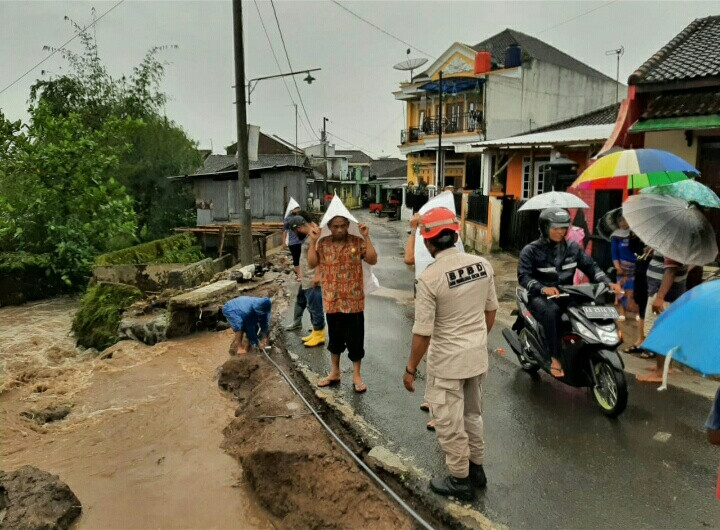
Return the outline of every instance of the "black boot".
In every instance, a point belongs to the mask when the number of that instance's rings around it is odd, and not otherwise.
[[[476,464],[470,461],[469,466],[469,477],[472,484],[475,488],[485,488],[487,484],[487,479],[482,464]]]
[[[442,478],[435,478],[430,481],[430,486],[431,490],[438,494],[445,496],[452,496],[458,499],[469,501],[473,500],[475,497],[475,492],[470,481],[470,477],[460,478],[450,476]]]

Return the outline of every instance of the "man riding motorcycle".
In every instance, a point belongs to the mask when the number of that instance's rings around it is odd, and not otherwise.
[[[616,293],[622,293],[619,284],[614,284],[589,255],[576,243],[565,239],[571,221],[569,213],[562,208],[552,207],[542,211],[539,217],[540,238],[525,246],[521,252],[518,264],[518,280],[520,285],[528,291],[528,307],[542,328],[545,342],[551,355],[551,374],[559,379],[564,376],[562,365],[558,358],[560,329],[560,320],[563,309],[556,298],[560,293],[558,286],[572,285],[575,272],[578,268],[595,283],[604,282]]]

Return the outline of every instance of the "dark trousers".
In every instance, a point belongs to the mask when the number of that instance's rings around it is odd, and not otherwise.
[[[528,306],[532,314],[539,323],[544,336],[543,338],[551,357],[559,359],[560,331],[561,315],[565,307],[563,303],[559,303],[554,299],[548,299],[542,295],[529,298]]]
[[[364,312],[356,313],[326,313],[328,327],[329,339],[327,347],[331,354],[340,355],[347,347],[349,359],[354,362],[360,361],[364,356]]]
[[[294,311],[294,320],[299,322],[302,318],[303,312],[307,308],[310,314],[311,322],[314,330],[319,331],[324,329],[325,322],[321,286],[318,285],[312,288],[304,289],[300,286],[297,296]]]

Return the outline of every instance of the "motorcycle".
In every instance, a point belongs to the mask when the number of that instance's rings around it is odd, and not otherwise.
[[[565,376],[558,381],[576,387],[590,387],[596,403],[607,417],[618,417],[626,408],[628,396],[627,384],[623,370],[624,364],[616,349],[622,341],[616,322],[618,315],[617,310],[611,304],[615,294],[604,284],[582,284],[558,287],[560,295],[567,303],[561,317],[560,358]],[[528,309],[528,292],[519,286],[516,290],[517,319],[512,328],[505,328],[502,332],[505,339],[517,356],[524,371],[534,375],[541,369],[552,375],[550,369],[549,354],[542,338],[541,326]]]

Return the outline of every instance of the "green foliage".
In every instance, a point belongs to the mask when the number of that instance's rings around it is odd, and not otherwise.
[[[164,239],[149,242],[99,256],[95,259],[95,264],[101,266],[128,264],[173,263],[192,263],[205,259],[194,235],[190,233],[184,233],[171,236]]]
[[[90,347],[102,350],[117,342],[117,331],[121,318],[123,310],[136,301],[143,298],[142,292],[135,287],[124,284],[118,284],[102,282],[89,288],[82,300],[81,305],[73,320],[72,329],[77,338],[77,344],[84,347]]]
[[[49,80],[38,81],[31,89],[31,103],[44,102],[54,115],[78,114],[90,128],[99,128],[110,118],[134,119],[134,126],[124,130],[121,137],[130,147],[120,156],[118,168],[114,173],[115,178],[126,187],[133,199],[138,221],[137,237],[146,241],[166,236],[173,227],[194,225],[194,198],[189,188],[169,183],[166,177],[188,173],[199,167],[202,161],[196,145],[179,126],[164,116],[164,107],[168,96],[159,89],[165,70],[165,64],[157,58],[160,53],[175,46],[152,47],[129,77],[112,78],[98,55],[96,43],[88,31],[71,21],[84,45],[84,51],[79,54],[66,50],[60,52],[67,61],[73,74]]]
[[[120,183],[111,176],[127,146],[118,141],[124,128],[133,126],[132,120],[108,119],[100,129],[90,130],[76,113],[56,117],[41,103],[33,109],[31,125],[22,129],[19,122],[10,123],[0,111],[0,249],[51,255],[50,270],[68,286],[79,286],[85,283],[94,256],[106,250],[108,241],[121,236],[132,237],[137,226],[131,200]]]

